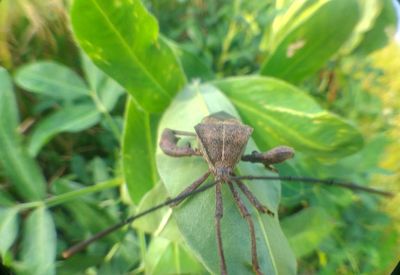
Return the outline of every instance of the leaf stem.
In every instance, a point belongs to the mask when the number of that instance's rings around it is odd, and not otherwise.
[[[106,121],[115,137],[118,141],[119,141],[122,135],[120,130],[118,126],[114,120],[111,116],[107,109],[102,102],[95,91],[91,91],[90,95],[98,110],[105,118]]]

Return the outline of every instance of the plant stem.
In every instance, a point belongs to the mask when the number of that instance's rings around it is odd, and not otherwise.
[[[25,203],[20,204],[16,206],[19,211],[25,210],[43,205],[43,204],[48,207],[52,207],[77,198],[87,194],[98,192],[103,190],[112,188],[121,185],[123,182],[123,178],[114,178],[114,179],[103,182],[87,187],[62,194],[57,196],[51,197],[43,201],[37,201]]]
[[[120,139],[122,134],[118,126],[113,119],[108,111],[99,98],[96,92],[95,91],[91,91],[91,96],[99,112],[103,115],[104,115],[106,121],[115,137],[119,142]]]

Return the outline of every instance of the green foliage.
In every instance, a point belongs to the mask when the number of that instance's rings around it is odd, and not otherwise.
[[[145,260],[145,273],[148,274],[180,274],[195,273],[199,274],[206,273],[206,271],[198,261],[194,257],[192,253],[186,248],[181,246],[176,243],[164,238],[160,237],[154,237],[149,245]]]
[[[93,104],[81,104],[73,106],[66,107],[50,115],[42,120],[35,128],[31,137],[28,149],[31,155],[36,155],[42,146],[59,133],[64,132],[79,132],[92,126],[98,123],[100,119],[100,115]]]
[[[1,223],[0,230],[0,236],[2,240],[1,244],[0,245],[0,252],[3,259],[6,255],[6,251],[7,252],[14,242],[18,234],[18,219],[19,219],[17,210],[12,208],[3,208],[5,209],[0,209],[0,219]]]
[[[148,13],[140,1],[102,1],[94,0],[90,1],[78,0],[73,3],[71,14],[72,25],[77,39],[81,46],[97,65],[122,85],[139,103],[145,110],[154,112],[163,110],[177,92],[185,84],[185,77],[177,60],[169,46],[163,39],[158,37],[158,24],[155,18]]]
[[[295,257],[303,257],[317,249],[324,238],[330,235],[335,226],[333,219],[329,215],[323,208],[315,207],[309,207],[285,219],[282,223],[285,235],[288,237],[290,245],[294,248]],[[308,223],[305,225],[304,221]]]
[[[47,61],[43,62],[38,62],[21,67],[16,74],[15,80],[18,85],[26,90],[33,92],[68,101],[87,95],[87,97],[90,93],[82,79],[74,72],[68,68],[59,64]],[[51,74],[51,78],[47,77]]]
[[[289,145],[299,151],[314,155],[321,158],[338,157],[346,156],[361,149],[363,141],[361,135],[354,127],[336,115],[325,111],[310,97],[303,91],[280,80],[260,77],[241,77],[222,80],[214,83],[227,94],[241,114],[245,122],[255,128],[254,136],[257,142],[265,148],[269,148],[281,144]]]
[[[56,231],[52,217],[49,211],[44,207],[39,207],[30,214],[26,221],[24,231],[24,238],[22,242],[21,260],[22,260],[21,266],[18,267],[20,274],[32,274],[36,275],[43,274],[55,274],[56,241]]]
[[[38,62],[22,67],[17,71],[15,80],[18,85],[28,91],[41,94],[49,97],[58,99],[61,107],[51,114],[42,119],[35,127],[31,135],[28,146],[29,153],[33,156],[37,155],[43,145],[50,141],[51,138],[62,132],[79,132],[93,126],[100,121],[102,112],[107,116],[107,112],[113,109],[123,90],[118,84],[96,68],[86,57],[83,57],[83,68],[86,74],[87,80],[89,87],[84,83],[83,79],[70,69],[62,65],[51,62]],[[117,139],[119,136],[119,130],[113,129]],[[111,127],[116,127],[112,121],[109,121]],[[55,76],[51,78],[47,77],[50,74]]]
[[[375,18],[367,13],[365,17],[367,21],[369,16],[374,21],[366,30],[363,34],[363,38],[361,42],[355,50],[355,53],[361,54],[365,55],[385,46],[391,39],[395,33],[397,19],[395,10],[394,10],[392,1],[388,0],[376,1],[371,0],[365,1],[368,5],[372,1],[374,4],[374,8],[366,7],[373,10],[377,15]]]
[[[297,175],[326,178],[342,178],[364,184],[372,183],[376,174],[391,174],[379,167],[383,149],[394,143],[382,132],[389,127],[382,113],[382,103],[363,86],[362,77],[372,74],[378,78],[380,72],[368,63],[369,54],[387,43],[387,34],[395,21],[390,1],[359,0],[259,1],[127,1],[74,0],[69,14],[74,38],[81,49],[72,50],[73,62],[62,52],[48,57],[48,61],[37,61],[22,65],[13,72],[15,82],[19,88],[14,91],[11,76],[0,68],[0,262],[20,274],[158,274],[219,273],[214,227],[215,195],[211,189],[193,197],[173,209],[164,208],[147,216],[93,244],[77,256],[65,260],[58,256],[69,246],[131,215],[147,209],[176,195],[208,169],[202,158],[172,158],[163,154],[158,145],[161,132],[165,127],[193,132],[193,127],[205,116],[223,109],[255,129],[246,151],[265,150],[282,143],[296,149],[296,158],[276,166],[280,175]],[[247,183],[261,202],[278,214],[274,218],[260,214],[245,201],[254,219],[261,268],[265,274],[385,274],[398,250],[399,233],[388,215],[382,211],[380,201],[371,195],[305,184],[271,181]],[[223,185],[224,216],[221,229],[229,274],[252,274],[249,231],[246,222],[240,215],[227,189]],[[275,175],[260,165],[240,162],[236,173],[244,175]],[[198,145],[193,138],[182,138],[178,144]],[[65,37],[55,37],[61,45]],[[40,60],[33,55],[26,60]],[[377,87],[377,82],[371,81],[371,87]]]
[[[268,56],[261,68],[261,74],[277,77],[293,83],[297,83],[314,73],[324,65],[337,51],[349,37],[358,21],[359,8],[356,0],[338,0],[334,1],[302,1],[291,5],[284,11],[283,15],[278,16],[272,24],[273,28],[267,42],[263,42],[268,44]],[[340,28],[336,27],[340,21]]]
[[[155,135],[158,122],[158,116],[153,114],[148,113],[140,108],[136,102],[132,99],[130,99],[127,104],[123,139],[122,144],[122,156],[125,179],[130,196],[134,203],[139,203],[141,198],[158,182],[158,176],[155,164],[155,157],[156,139]]]
[[[17,191],[19,196],[27,200],[39,200],[44,198],[45,194],[45,180],[41,171],[34,159],[29,156],[22,144],[22,138],[18,131],[18,114],[15,96],[12,87],[11,79],[6,71],[2,68],[0,68],[0,96],[2,100],[0,102],[0,120],[2,127],[0,127],[0,161],[5,172],[12,181],[13,186]]]

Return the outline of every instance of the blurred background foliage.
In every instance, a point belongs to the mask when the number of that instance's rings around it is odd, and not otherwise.
[[[79,48],[72,36],[69,9],[73,1],[3,0],[0,4],[0,63],[9,73],[1,71],[0,136],[0,251],[2,265],[19,274],[124,274],[206,273],[205,269],[172,226],[160,235],[157,225],[168,212],[137,223],[134,230],[124,229],[94,244],[78,257],[62,260],[60,253],[70,245],[165,197],[165,193],[156,174],[149,175],[153,181],[135,198],[131,190],[139,191],[127,179],[138,174],[128,175],[121,159],[121,138],[132,139],[127,133],[127,116],[141,125],[143,116],[150,122],[153,143],[160,114],[133,111],[137,103],[129,99],[123,87],[97,68]],[[349,179],[399,194],[400,188],[400,79],[400,45],[393,37],[397,21],[392,0],[347,1],[335,0],[277,1],[147,0],[143,3],[157,19],[162,35],[175,43],[177,56],[191,56],[186,75],[188,81],[198,77],[209,80],[260,73],[286,81],[307,92],[325,109],[346,119],[356,126],[364,138],[364,147],[351,155],[334,159],[316,157],[301,151],[294,161],[278,166],[280,173]],[[297,258],[299,274],[388,274],[400,259],[400,195],[387,201],[370,195],[304,185],[283,184],[280,211],[281,225]],[[12,91],[12,80],[18,109],[7,112],[14,104],[4,91]],[[43,190],[32,189],[29,178],[43,183]],[[135,149],[124,141],[122,154]],[[15,168],[20,162],[24,165],[19,172]],[[297,37],[309,37],[309,42]]]

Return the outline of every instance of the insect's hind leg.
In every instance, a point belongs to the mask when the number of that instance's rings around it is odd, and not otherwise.
[[[235,203],[236,203],[237,207],[238,207],[242,217],[246,219],[249,228],[251,240],[251,246],[252,264],[254,272],[258,275],[262,275],[262,273],[259,266],[257,252],[257,248],[255,232],[254,224],[251,216],[248,210],[241,199],[239,194],[238,192],[233,185],[232,182],[228,182],[229,187],[233,195]]]
[[[274,215],[274,213],[259,201],[255,196],[241,180],[235,180],[236,183],[241,190],[250,202],[259,212],[268,214],[269,215],[273,217]]]
[[[206,173],[196,180],[186,188],[180,193],[179,193],[177,197],[184,196],[192,192],[197,189],[200,185],[204,183],[207,178],[209,177],[210,173],[208,170]],[[178,201],[169,205],[172,207],[177,206],[177,205],[183,201],[184,200],[180,200]]]
[[[221,275],[227,275],[227,271],[225,258],[223,248],[221,230],[221,220],[223,216],[223,205],[221,189],[221,182],[216,183],[216,200],[215,221],[215,228],[216,232],[217,246],[220,263],[220,269]]]
[[[195,137],[197,135],[196,134],[188,132],[183,131],[179,131],[166,128],[165,128],[162,133],[159,145],[163,152],[167,155],[175,157],[194,156],[199,156],[202,154],[196,149],[194,149],[190,147],[190,143],[186,146],[177,146],[177,141],[178,143],[179,139],[177,136],[191,136]]]

